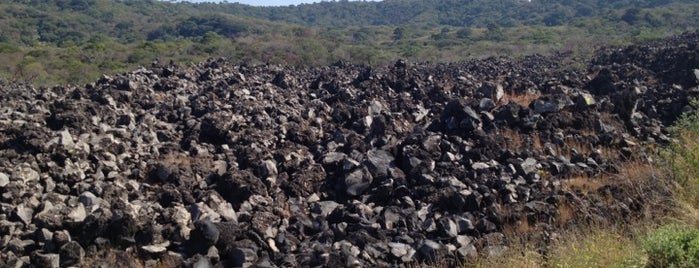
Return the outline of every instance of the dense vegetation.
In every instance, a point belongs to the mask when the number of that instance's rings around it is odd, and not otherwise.
[[[343,60],[366,64],[384,64],[401,57],[416,61],[456,61],[474,57],[497,55],[516,55],[564,50],[587,53],[599,45],[615,45],[661,37],[696,28],[699,23],[699,3],[687,0],[602,1],[596,0],[535,0],[531,1],[515,0],[492,1],[480,0],[390,0],[379,2],[338,1],[283,7],[254,7],[233,3],[177,3],[146,0],[9,0],[0,5],[0,58],[5,64],[0,68],[0,77],[8,80],[41,84],[64,83],[81,83],[96,79],[100,74],[118,72],[155,61],[196,62],[209,57],[226,57],[238,61],[301,65],[321,65]]]

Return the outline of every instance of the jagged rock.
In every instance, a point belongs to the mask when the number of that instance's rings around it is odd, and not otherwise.
[[[435,262],[440,255],[440,251],[442,250],[442,245],[437,242],[430,240],[425,240],[419,248],[419,251],[425,259],[431,262]]]
[[[80,264],[82,260],[85,256],[85,252],[81,245],[75,241],[71,241],[61,246],[60,251],[60,265],[65,267],[66,266],[71,266]]]
[[[0,188],[3,188],[9,184],[10,182],[9,176],[7,174],[3,173],[0,172]]]
[[[32,221],[32,220],[34,213],[34,209],[25,205],[26,204],[19,204],[15,209],[14,215],[20,219],[25,225],[29,225]]]
[[[60,267],[60,258],[59,254],[49,253],[35,253],[32,257],[32,264],[36,266],[37,267],[43,267],[56,268]]]
[[[228,253],[231,258],[232,264],[235,267],[249,267],[254,266],[258,258],[257,254],[253,249],[249,248],[233,248]]]
[[[370,186],[373,180],[372,176],[367,168],[358,168],[351,172],[346,175],[339,185],[339,189],[344,189],[343,191],[348,195],[353,196],[357,196],[363,194]]]

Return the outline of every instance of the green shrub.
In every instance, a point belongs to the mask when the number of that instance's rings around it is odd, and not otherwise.
[[[671,172],[672,178],[679,186],[677,190],[683,200],[693,207],[699,207],[699,113],[695,112],[691,112],[683,115],[677,120],[672,130],[675,141],[663,155],[665,162],[667,162]],[[698,107],[697,101],[693,101],[691,106]]]
[[[649,233],[647,237],[643,240],[643,245],[648,255],[648,267],[699,267],[699,229],[690,226],[682,225],[668,225],[660,227],[656,230]]]

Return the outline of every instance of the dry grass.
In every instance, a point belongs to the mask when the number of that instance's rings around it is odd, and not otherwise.
[[[519,104],[521,106],[528,107],[532,102],[541,97],[542,94],[538,91],[537,90],[534,94],[528,91],[525,91],[521,93],[507,92],[504,96],[501,104],[515,103]]]
[[[524,143],[521,133],[512,129],[506,128],[508,129],[504,129],[501,133],[501,136],[505,139],[505,143],[501,145],[505,148],[508,148],[516,150],[520,150],[520,149]]]
[[[507,128],[501,131],[500,135],[504,138],[505,142],[500,145],[504,148],[508,148],[517,151],[533,149],[539,151],[543,150],[543,143],[541,138],[539,134],[535,132],[531,134],[523,134],[515,130]]]
[[[595,193],[601,188],[606,185],[610,183],[609,179],[605,177],[594,178],[583,175],[562,180],[561,181],[561,186],[564,191],[573,191],[571,192],[579,191],[586,195]]]
[[[604,228],[598,229],[594,229],[577,232],[566,233],[565,238],[559,242],[555,243],[551,250],[546,266],[551,267],[645,267],[648,260],[644,252],[632,238]]]

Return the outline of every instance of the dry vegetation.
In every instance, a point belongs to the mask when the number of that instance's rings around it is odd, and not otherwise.
[[[539,91],[533,92],[525,91],[520,93],[509,92],[503,96],[502,104],[515,103],[519,104],[520,106],[527,107],[534,101],[541,97],[541,93]]]
[[[571,194],[574,198],[557,205],[556,230],[548,236],[534,235],[545,231],[525,218],[505,226],[502,231],[508,238],[508,249],[502,256],[494,257],[482,256],[461,267],[656,267],[647,250],[648,237],[656,234],[658,227],[668,222],[685,224],[689,226],[699,226],[699,211],[696,207],[697,188],[687,184],[696,180],[694,160],[699,158],[699,124],[693,131],[679,130],[681,146],[677,145],[669,149],[661,149],[661,153],[653,152],[658,148],[646,148],[646,153],[637,152],[629,159],[622,157],[616,149],[608,147],[595,147],[581,141],[584,137],[595,133],[584,133],[566,136],[565,148],[555,145],[556,152],[570,157],[573,150],[584,155],[598,153],[619,163],[616,173],[582,174],[567,178],[548,177],[547,179],[560,181],[560,190]],[[584,204],[583,199],[600,200],[609,206],[622,199],[638,200],[644,204],[642,210],[635,215],[624,215],[612,209],[607,216],[590,221],[592,211]],[[502,146],[516,150],[542,150],[546,145],[538,133],[525,134],[509,129],[501,132],[504,142]],[[692,263],[690,257],[686,263]]]

